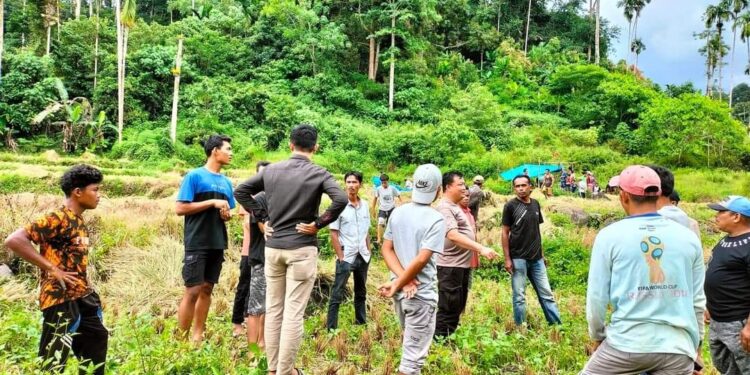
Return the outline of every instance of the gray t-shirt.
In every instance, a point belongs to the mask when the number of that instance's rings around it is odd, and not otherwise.
[[[445,240],[445,225],[443,217],[438,211],[428,205],[417,204],[412,202],[401,206],[395,209],[389,221],[384,235],[384,239],[393,241],[394,250],[401,264],[405,269],[415,259],[422,248],[433,252],[431,259],[416,277],[419,282],[418,291],[415,297],[423,301],[438,304],[436,258],[435,253],[442,254]],[[394,297],[399,300],[403,298],[403,293],[399,292]],[[391,280],[395,280],[396,275],[391,272]]]
[[[384,211],[388,211],[392,210],[395,206],[395,198],[399,196],[399,192],[394,186],[390,185],[385,189],[382,185],[377,188],[374,195],[378,198],[379,210]]]
[[[445,225],[446,235],[452,230],[456,230],[461,234],[475,242],[476,237],[470,220],[464,211],[456,204],[444,198],[440,202],[437,207],[438,212],[443,216]],[[443,267],[448,267],[471,268],[471,261],[474,253],[471,250],[462,248],[446,237],[445,241],[443,254],[439,255],[437,261],[437,265]]]

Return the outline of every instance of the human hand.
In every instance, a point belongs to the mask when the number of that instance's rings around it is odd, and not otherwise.
[[[741,331],[740,334],[740,340],[742,348],[747,352],[750,352],[750,326],[746,325],[745,325]]]
[[[264,238],[266,241],[270,238],[271,238],[274,231],[272,227],[267,222],[265,223],[260,223],[264,226],[263,227],[262,229],[264,234]]]
[[[506,259],[505,262],[505,269],[508,273],[512,274],[513,272],[513,265],[512,260],[508,259]]]
[[[704,311],[703,316],[704,320],[704,324],[710,324],[710,321],[711,319],[709,311],[707,309],[705,310]]]
[[[499,256],[498,253],[491,248],[483,246],[480,252],[480,255],[490,260],[497,258]]]
[[[231,211],[228,209],[220,209],[219,211],[221,219],[224,221],[229,221],[231,218]]]
[[[63,271],[56,266],[52,266],[48,271],[49,276],[55,278],[61,286],[63,290],[67,290],[67,284],[74,285],[77,280],[74,276],[78,274],[77,272],[71,272]]]
[[[223,199],[213,199],[212,201],[213,207],[220,210],[220,211],[225,209],[228,210],[230,209],[228,201],[227,201]]]
[[[383,297],[392,297],[397,291],[393,282],[387,282],[378,287],[379,294]]]
[[[594,340],[592,344],[592,355],[599,348],[603,341],[600,341]]]
[[[306,223],[300,223],[296,225],[296,229],[298,233],[309,235],[316,235],[319,229],[317,227],[315,223],[315,222],[304,224]]]
[[[401,290],[404,294],[405,298],[410,299],[414,297],[418,291],[418,285],[420,285],[420,282],[415,279],[412,279],[411,281],[404,286]]]

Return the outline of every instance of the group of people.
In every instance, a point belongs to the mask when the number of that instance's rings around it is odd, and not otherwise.
[[[576,194],[581,198],[592,197],[596,197],[601,193],[601,188],[597,180],[592,171],[586,171],[582,177],[577,180],[573,166],[569,166],[567,169],[563,168],[560,174],[560,188],[564,191]],[[548,169],[545,175],[549,173]]]
[[[255,174],[234,189],[231,182],[220,170],[232,160],[231,138],[214,134],[203,143],[208,162],[185,175],[177,196],[176,213],[184,217],[185,254],[182,271],[185,288],[178,312],[180,333],[198,343],[203,339],[213,287],[219,280],[228,240],[226,225],[239,202],[244,232],[239,282],[232,316],[233,332],[266,351],[269,374],[290,375],[304,374],[294,365],[303,335],[303,316],[317,275],[318,231],[329,225],[337,270],[330,297],[326,325],[329,330],[337,330],[339,310],[349,276],[354,275],[355,324],[366,324],[367,274],[372,257],[369,230],[377,207],[378,238],[383,259],[390,272],[390,281],[378,287],[379,295],[392,298],[403,335],[400,374],[420,374],[433,340],[450,336],[458,327],[467,302],[472,276],[481,256],[491,261],[502,256],[478,238],[479,207],[486,196],[483,177],[476,175],[470,188],[459,171],[442,172],[433,164],[419,165],[414,173],[411,202],[405,203],[384,174],[370,205],[361,195],[363,176],[357,170],[344,174],[344,191],[330,173],[311,161],[319,146],[315,127],[303,124],[290,131],[290,159],[275,163],[259,162]],[[690,374],[701,369],[700,349],[704,322],[710,322],[710,344],[714,365],[725,374],[750,374],[750,326],[746,326],[750,307],[750,200],[736,196],[709,206],[716,211],[717,226],[728,234],[716,247],[705,271],[697,223],[676,206],[673,174],[662,167],[630,166],[615,181],[620,189],[620,202],[628,217],[603,229],[596,238],[591,255],[586,312],[595,350],[581,374],[647,373]],[[60,369],[71,352],[103,374],[109,334],[102,321],[101,301],[87,280],[89,239],[82,213],[97,206],[103,175],[91,166],[77,165],[64,173],[60,184],[66,198],[64,205],[9,235],[5,246],[41,269],[40,305],[44,320],[39,352],[48,370]],[[511,276],[513,319],[518,326],[526,322],[525,284],[531,283],[549,325],[563,322],[548,279],[540,228],[544,220],[540,204],[530,196],[535,185],[526,173],[512,179],[514,195],[503,207],[501,239],[505,269]],[[328,195],[332,203],[319,215],[322,194]],[[544,187],[551,187],[555,180],[544,179]]]

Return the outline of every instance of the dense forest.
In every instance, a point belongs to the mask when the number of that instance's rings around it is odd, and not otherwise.
[[[705,46],[707,85],[703,94],[691,84],[659,86],[645,78],[637,66],[637,56],[647,48],[638,36],[638,19],[648,0],[620,1],[630,30],[619,30],[599,16],[599,0],[480,0],[317,0],[188,0],[90,0],[0,0],[4,12],[0,93],[0,128],[6,149],[34,152],[51,148],[70,153],[92,152],[116,158],[195,165],[203,159],[196,140],[215,131],[232,135],[240,161],[250,160],[259,153],[284,147],[289,127],[305,121],[320,128],[325,165],[338,170],[359,164],[383,171],[426,161],[458,167],[469,173],[491,173],[520,161],[563,162],[619,168],[624,162],[642,157],[676,167],[749,167],[750,159],[745,114],[750,102],[750,87],[744,84],[728,95],[721,92],[722,68],[730,50],[720,37],[728,30],[743,41],[750,35],[745,1],[723,1],[706,9]],[[611,62],[607,57],[612,40],[627,37],[633,53],[627,61]]]

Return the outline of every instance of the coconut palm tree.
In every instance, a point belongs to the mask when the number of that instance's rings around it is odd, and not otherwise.
[[[746,12],[740,16],[738,20],[739,24],[740,33],[739,33],[741,41],[745,43],[747,47],[747,52],[748,64],[750,64],[750,13]],[[750,75],[750,71],[746,69],[745,74]]]
[[[0,83],[2,80],[2,59],[4,44],[4,0],[0,0]]]
[[[527,21],[525,31],[525,33],[524,54],[526,55],[528,50],[528,44],[529,34],[530,20],[532,1],[533,0],[529,0],[528,4],[527,15]]]
[[[730,18],[731,14],[729,0],[722,0],[716,5],[709,5],[704,14],[704,19],[706,27],[709,28],[715,26],[717,33],[717,37],[721,42],[723,27],[724,29],[724,22]],[[720,54],[717,55],[718,59],[718,84],[721,89],[722,83],[722,72],[724,48],[719,48],[714,50]],[[720,90],[720,99],[722,95]]]
[[[628,47],[630,47],[632,40],[632,31],[633,21],[635,14],[634,0],[618,0],[617,6],[623,8],[623,13],[625,17],[629,23],[628,38]],[[626,59],[627,62],[627,56]]]
[[[122,137],[124,117],[124,100],[125,96],[124,92],[125,86],[127,46],[128,42],[128,34],[130,29],[135,25],[136,15],[136,5],[135,0],[124,0],[121,12],[119,14],[119,22],[121,39],[119,48],[118,73],[118,142],[122,142]]]
[[[600,63],[600,35],[601,31],[600,12],[600,0],[595,0],[595,63],[598,64]]]
[[[642,52],[646,50],[645,44],[644,44],[640,38],[637,38],[632,41],[630,48],[632,53],[633,52],[635,56],[634,68],[633,71],[637,71],[638,61],[638,57]]]
[[[44,3],[44,13],[42,13],[43,23],[45,27],[47,32],[46,51],[46,55],[49,55],[50,51],[51,43],[51,27],[56,24],[59,23],[59,19],[56,15],[56,4],[53,0],[49,0]]]
[[[738,29],[741,25],[740,19],[742,11],[746,9],[750,4],[750,0],[731,0],[731,5],[730,14],[732,21],[733,38],[730,61],[730,82],[729,105],[731,109],[733,102],[734,76],[734,63],[736,43]]]
[[[645,7],[652,0],[632,0],[633,4],[634,19],[633,28],[633,33],[632,40],[638,39],[637,33],[638,21],[640,17],[641,13]],[[632,48],[632,43],[631,46],[631,51],[634,52]],[[636,54],[636,61],[638,56]],[[636,67],[637,69],[637,62]]]

